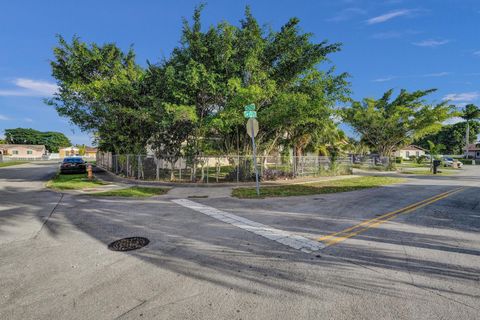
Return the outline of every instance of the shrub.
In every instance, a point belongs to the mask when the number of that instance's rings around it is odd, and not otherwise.
[[[402,164],[403,160],[403,157],[395,157],[395,163],[400,164]]]
[[[425,155],[424,155],[421,156],[416,159],[416,160],[418,164],[423,164],[421,163],[426,162],[427,158]]]

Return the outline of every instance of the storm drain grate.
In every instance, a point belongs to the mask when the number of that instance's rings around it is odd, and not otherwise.
[[[150,241],[146,238],[142,237],[128,237],[130,238],[125,238],[117,240],[113,242],[108,245],[108,249],[114,251],[125,251],[136,250],[141,248],[149,244]]]

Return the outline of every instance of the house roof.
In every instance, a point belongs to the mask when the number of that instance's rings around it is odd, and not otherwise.
[[[22,148],[20,147],[25,148],[37,151],[44,151],[46,147],[44,146],[46,145],[37,145],[19,144],[0,144],[0,149],[5,149]]]
[[[468,150],[471,151],[480,151],[480,143],[475,143],[477,144],[469,144]]]
[[[86,147],[85,150],[87,152],[96,152],[99,150],[95,147]]]
[[[399,151],[403,150],[406,151],[426,151],[426,150],[418,146],[414,145],[410,145],[403,147],[398,150]]]

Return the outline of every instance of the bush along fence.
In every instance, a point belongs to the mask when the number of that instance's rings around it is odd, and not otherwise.
[[[210,156],[198,157],[193,160],[185,158],[180,158],[173,163],[148,155],[114,155],[110,153],[99,153],[97,155],[97,166],[120,176],[142,180],[151,180],[212,183],[223,182],[246,182],[255,181],[255,173],[252,156],[239,156],[235,155],[229,156]],[[292,179],[300,177],[306,177],[340,175],[352,174],[352,157],[345,157],[333,159],[329,157],[311,156],[294,157],[272,156],[257,156],[257,164],[260,178],[264,181],[282,179]]]

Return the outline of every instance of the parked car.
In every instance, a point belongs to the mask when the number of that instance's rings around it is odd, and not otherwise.
[[[452,167],[455,161],[456,164],[457,162],[458,168],[461,168],[463,165],[463,163],[459,161],[449,157],[443,157],[442,159],[444,167]]]
[[[66,157],[67,158],[64,158],[62,164],[61,162],[60,171],[62,173],[86,173],[86,162],[80,157]]]

